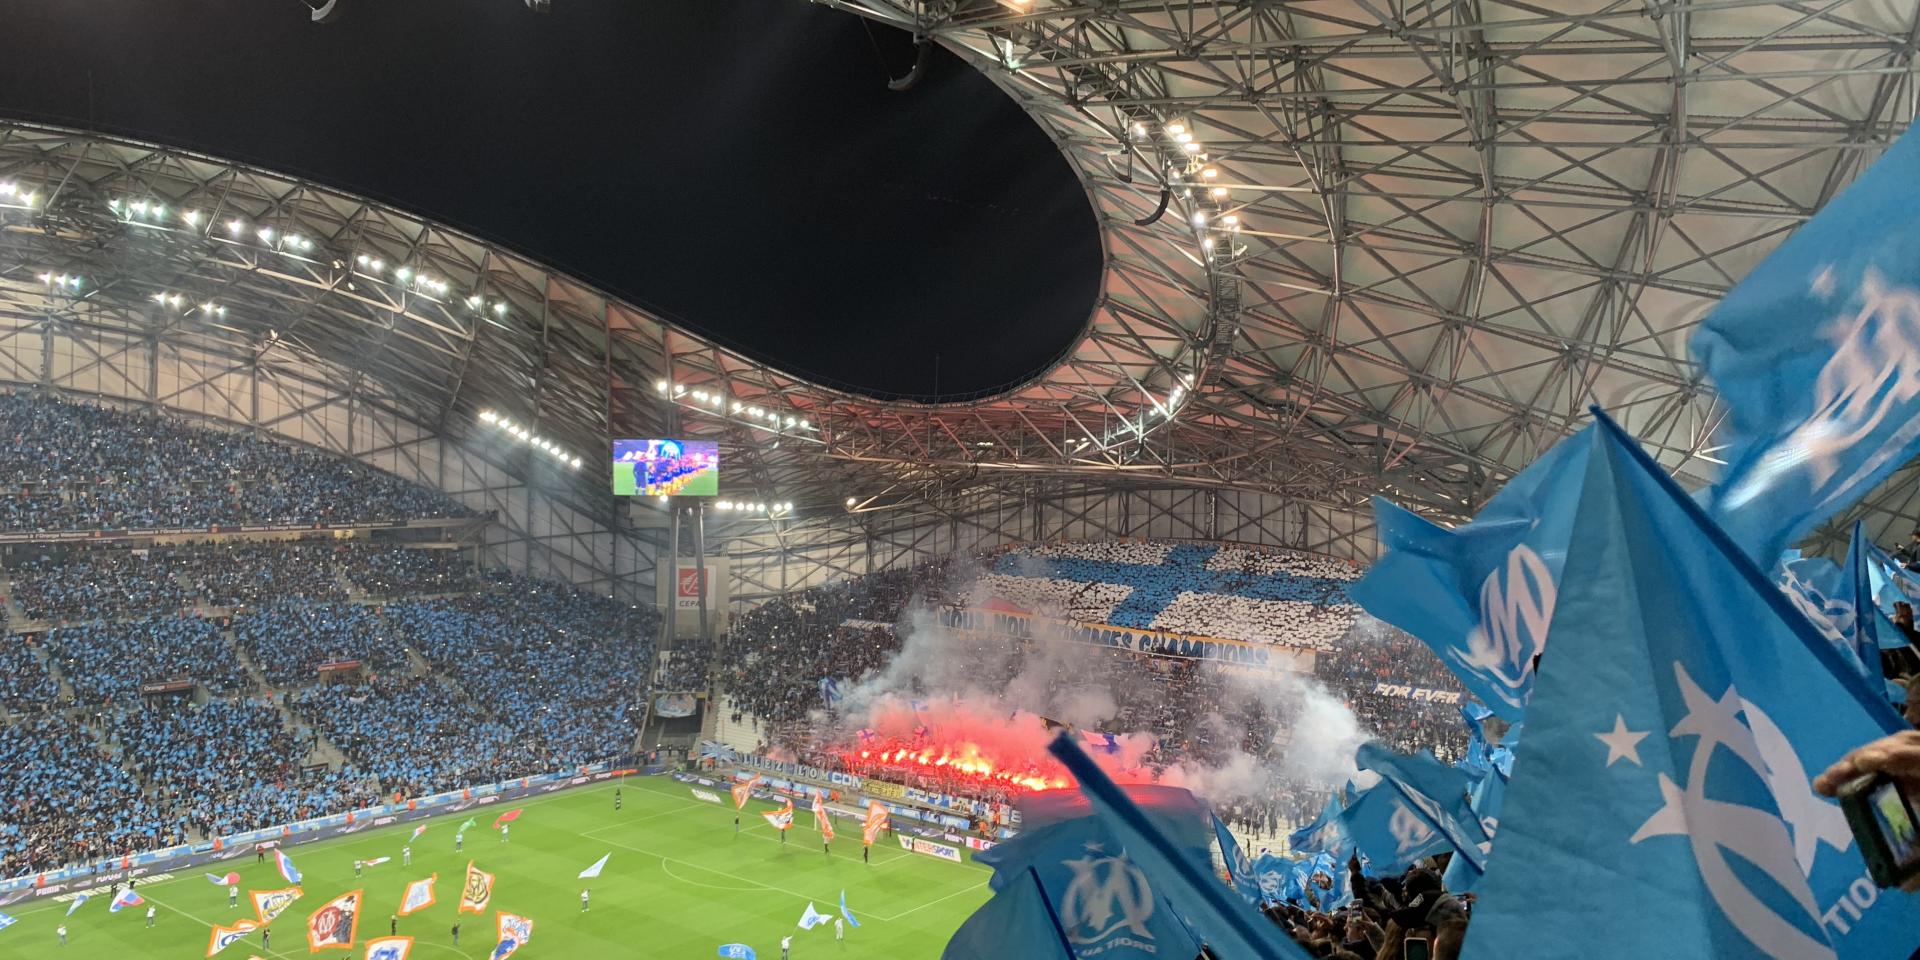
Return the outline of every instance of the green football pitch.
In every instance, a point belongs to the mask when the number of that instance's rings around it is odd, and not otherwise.
[[[511,804],[497,804],[435,817],[413,849],[411,867],[401,866],[401,849],[420,820],[287,849],[303,876],[303,897],[273,923],[270,950],[262,950],[257,932],[220,953],[220,958],[307,957],[305,917],[336,895],[364,887],[367,902],[353,951],[328,950],[314,956],[360,959],[364,940],[386,935],[406,883],[437,873],[436,903],[397,922],[399,934],[416,938],[410,960],[485,959],[492,949],[496,909],[531,918],[534,933],[514,959],[714,958],[721,943],[745,942],[764,960],[778,960],[780,938],[793,936],[793,958],[935,958],[960,923],[987,898],[988,868],[970,863],[956,864],[902,850],[884,837],[872,847],[872,863],[862,863],[857,822],[837,819],[832,855],[824,854],[810,816],[802,806],[785,845],[759,812],[774,807],[751,800],[735,835],[732,807],[695,800],[687,786],[667,778],[625,779],[622,809],[614,810],[615,782],[528,799],[507,843],[486,826]],[[270,857],[262,864],[252,854],[136,887],[158,911],[154,927],[146,927],[144,906],[109,914],[108,895],[97,895],[68,918],[66,902],[48,901],[0,908],[18,922],[0,931],[0,957],[112,960],[205,957],[211,925],[253,915],[244,891],[285,887]],[[486,917],[455,913],[467,861],[498,876]],[[836,943],[831,923],[803,932],[796,926],[808,903],[836,916],[841,890],[860,925]],[[229,910],[226,889],[204,879],[208,872],[240,872],[241,907]],[[612,855],[598,880],[578,880],[577,874],[607,853]],[[454,828],[471,815],[481,820],[455,852]],[[382,856],[393,858],[354,877],[352,862]],[[590,912],[580,912],[581,888],[591,889]],[[70,935],[63,950],[55,932],[64,922]],[[449,935],[456,917],[462,926],[457,948]]]

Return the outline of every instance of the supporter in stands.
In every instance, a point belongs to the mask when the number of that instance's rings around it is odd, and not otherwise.
[[[175,831],[208,836],[271,826],[371,804],[379,798],[371,782],[350,767],[337,771],[306,772],[304,764],[314,742],[311,733],[297,734],[284,726],[280,711],[269,703],[236,699],[171,710],[141,710],[108,716],[108,724],[124,750],[129,765],[150,784],[150,793],[178,813]]]
[[[354,604],[309,602],[301,600],[282,600],[235,617],[233,624],[234,641],[262,671],[268,682],[278,687],[315,680],[319,666],[356,661],[377,673],[403,670],[409,665],[404,650],[388,626],[371,608]]]
[[[0,438],[0,474],[11,481],[0,501],[0,530],[46,530],[204,527],[212,524],[337,522],[464,516],[471,513],[445,496],[351,461],[250,436],[193,426],[175,418],[68,402],[36,394],[0,395]]]
[[[328,740],[376,778],[383,794],[398,792],[414,796],[553,770],[536,740],[490,717],[476,704],[435,677],[382,677],[360,683],[343,682],[303,690],[291,696],[289,705],[297,714],[311,720]]]
[[[10,878],[84,859],[135,852],[185,840],[184,834],[166,824],[166,818],[100,742],[93,729],[56,714],[0,727],[0,779],[6,783],[6,813],[0,820],[0,872]]]
[[[355,542],[343,548],[340,558],[349,580],[365,596],[384,599],[409,595],[462,593],[471,590],[477,585],[472,568],[463,551],[454,549],[403,549]]]
[[[178,581],[176,568],[164,556],[154,557],[146,550],[100,549],[32,560],[8,570],[14,601],[28,620],[58,623],[84,619],[116,619],[135,614],[153,612],[180,612],[193,603]]]
[[[81,703],[123,706],[135,703],[141,682],[183,679],[199,683],[214,693],[240,688],[246,682],[243,668],[219,635],[217,623],[196,617],[154,617],[118,623],[95,621],[56,628],[47,634],[47,642],[56,663]]]
[[[0,641],[0,706],[12,713],[50,710],[59,705],[59,686],[51,677],[45,665],[40,647],[23,638],[9,636]]]

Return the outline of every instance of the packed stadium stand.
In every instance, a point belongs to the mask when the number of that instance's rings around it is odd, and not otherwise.
[[[26,394],[0,395],[0,434],[11,441],[0,447],[0,474],[14,481],[0,500],[0,531],[37,531],[134,528],[188,528],[240,523],[349,522],[464,516],[472,513],[443,495],[347,460],[239,434],[194,426],[176,418],[141,412],[132,412]]]
[[[0,777],[14,786],[0,829],[0,874],[11,877],[92,857],[126,853],[351,809],[397,793],[411,795],[575,767],[632,753],[643,715],[660,614],[552,582],[480,571],[461,544],[325,536],[288,540],[242,540],[208,534],[207,525],[245,521],[350,523],[456,517],[470,512],[438,494],[324,455],[148,415],[25,396],[0,397],[0,431],[16,439],[0,460],[26,483],[0,495],[0,528],[13,533],[151,525],[189,531],[160,539],[15,542],[0,556],[0,595],[8,629],[0,650]]]

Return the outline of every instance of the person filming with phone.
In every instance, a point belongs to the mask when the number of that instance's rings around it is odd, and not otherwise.
[[[1907,892],[1920,892],[1920,825],[1915,822],[1913,803],[1920,795],[1920,731],[1908,730],[1876,740],[1853,750],[1816,778],[1813,787],[1823,795],[1839,798],[1853,828],[1875,882],[1883,886],[1897,885]]]

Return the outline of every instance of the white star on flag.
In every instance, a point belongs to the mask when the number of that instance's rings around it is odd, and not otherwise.
[[[1612,731],[1592,735],[1607,746],[1608,750],[1606,764],[1609,768],[1616,762],[1622,759],[1630,760],[1635,766],[1643,766],[1642,762],[1638,755],[1638,743],[1650,734],[1646,732],[1638,732],[1627,729],[1622,715],[1616,713],[1616,722]]]

